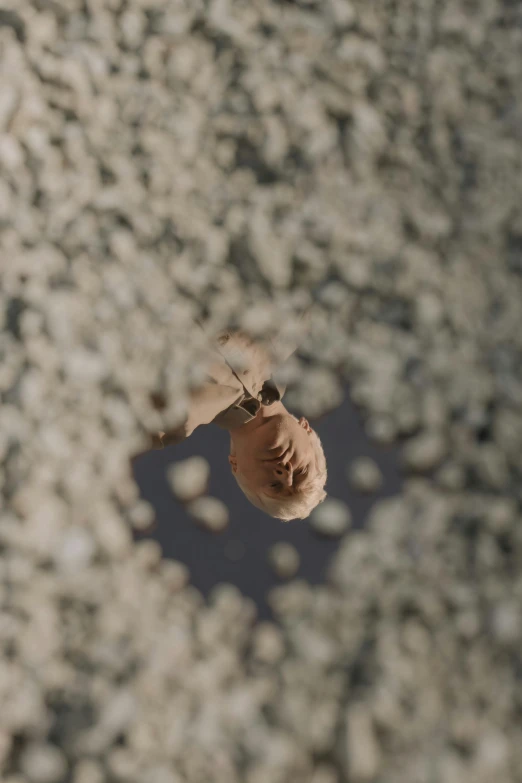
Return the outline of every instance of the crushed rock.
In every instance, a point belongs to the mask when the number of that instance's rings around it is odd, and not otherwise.
[[[0,777],[7,783],[70,778],[73,783],[123,779],[130,783],[339,783],[348,768],[361,779],[385,771],[387,783],[415,780],[433,783],[519,783],[522,764],[519,649],[522,546],[522,212],[522,27],[517,3],[432,3],[401,0],[395,5],[343,0],[289,4],[235,0],[22,3],[4,0],[0,29],[0,206],[2,214],[0,289],[0,552]],[[207,601],[189,582],[181,564],[168,569],[155,542],[132,543],[131,529],[152,521],[129,477],[129,457],[147,448],[148,433],[174,428],[181,422],[205,347],[191,324],[198,315],[213,329],[263,324],[268,338],[282,331],[290,339],[301,311],[313,303],[309,334],[286,372],[293,385],[287,393],[302,416],[320,415],[339,402],[346,381],[371,435],[384,444],[403,437],[408,476],[398,497],[375,504],[367,529],[344,536],[324,586],[294,580],[269,592],[278,627],[256,643],[256,607],[231,586],[220,586]],[[122,687],[131,695],[117,735],[100,729]],[[347,755],[346,733],[363,739],[361,754]]]

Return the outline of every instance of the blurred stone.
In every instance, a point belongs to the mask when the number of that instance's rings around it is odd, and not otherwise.
[[[7,730],[2,729],[0,732],[0,770],[4,768],[4,763],[8,757],[11,750],[12,744],[12,738],[10,734],[8,734]]]
[[[133,528],[139,531],[145,531],[150,528],[153,523],[155,518],[155,514],[153,506],[148,502],[140,499],[131,509],[129,512],[129,518]]]
[[[369,437],[380,443],[385,444],[392,443],[396,436],[396,429],[391,418],[384,416],[376,415],[378,416],[373,416],[366,422],[366,431]]]
[[[519,733],[521,551],[522,351],[522,151],[517,101],[522,80],[517,3],[475,4],[473,15],[461,0],[440,9],[400,0],[395,11],[363,0],[287,3],[217,0],[208,4],[146,0],[23,4],[11,0],[0,14],[3,83],[0,100],[1,215],[0,314],[0,485],[4,507],[0,527],[0,722],[9,758],[2,783],[30,783],[45,776],[73,783],[181,783],[213,779],[218,783],[332,783],[338,777],[390,783],[517,783],[522,762]],[[328,589],[297,579],[269,591],[276,622],[257,636],[256,607],[229,584],[204,599],[181,564],[164,562],[160,546],[133,542],[130,526],[145,531],[152,520],[129,474],[129,456],[144,449],[147,434],[185,416],[188,389],[204,374],[194,317],[219,330],[241,325],[272,338],[310,305],[310,328],[290,362],[278,370],[299,413],[320,417],[340,402],[347,383],[372,435],[384,448],[402,435],[411,459],[411,475],[394,498],[374,503],[367,528],[344,537],[331,564]],[[109,733],[97,720],[123,687],[135,698],[135,720],[124,701]],[[209,491],[199,472],[198,497]]]
[[[142,778],[143,783],[183,783],[183,779],[179,775],[170,765],[165,764],[163,765],[157,765],[147,770],[144,774]]]
[[[262,622],[255,627],[252,638],[252,645],[254,658],[265,663],[273,664],[282,658],[285,651],[285,645],[281,631],[274,623]]]
[[[493,609],[492,618],[492,628],[494,636],[503,644],[512,644],[520,640],[522,629],[522,612],[518,602],[513,601],[506,601],[500,604]]]
[[[453,490],[460,490],[464,487],[466,478],[465,471],[462,465],[451,461],[442,465],[437,472],[436,477],[439,484],[446,489]]]
[[[74,770],[73,783],[103,783],[105,777],[105,773],[100,764],[93,759],[81,759],[76,765]]]
[[[315,769],[312,776],[311,783],[340,783],[339,775],[335,768],[327,764],[319,764]]]
[[[517,502],[512,498],[507,498],[497,497],[492,499],[487,508],[486,515],[489,528],[495,533],[500,534],[507,532],[517,516]]]
[[[434,432],[425,432],[409,440],[405,445],[403,451],[403,461],[405,466],[411,471],[420,472],[430,471],[440,463],[446,454],[447,447],[445,438],[441,434]]]
[[[269,554],[269,561],[273,569],[278,576],[283,579],[288,579],[293,577],[298,571],[300,563],[300,557],[298,552],[294,546],[287,542],[278,542],[271,547]]]
[[[23,750],[20,762],[20,767],[31,783],[57,783],[61,781],[67,770],[67,762],[62,752],[56,747],[49,744],[35,742],[30,744]]]
[[[169,559],[167,560],[163,560],[161,564],[161,575],[164,583],[170,591],[177,592],[187,585],[190,580],[190,572],[188,567],[184,563]]]
[[[58,567],[64,570],[75,570],[87,566],[91,560],[96,550],[95,543],[92,536],[89,531],[83,528],[77,527],[66,531],[58,548],[54,558]]]
[[[227,506],[220,499],[209,496],[205,496],[189,502],[187,506],[187,511],[192,517],[208,531],[218,533],[226,529],[229,523],[229,514]]]
[[[345,770],[348,777],[356,783],[373,780],[379,772],[381,761],[380,749],[373,729],[371,715],[363,705],[357,704],[348,708],[346,716],[346,755]]]
[[[310,516],[310,524],[313,530],[321,535],[334,537],[343,535],[347,531],[351,524],[351,514],[347,505],[342,500],[331,498],[326,498],[322,503],[313,510]]]
[[[194,456],[178,462],[167,467],[167,475],[169,483],[175,496],[182,502],[188,502],[196,498],[205,493],[208,483],[210,475],[210,467],[208,461],[204,458],[200,456]]]
[[[160,564],[162,556],[162,549],[160,544],[154,540],[148,539],[142,541],[136,542],[134,549],[134,555],[135,559],[143,569],[153,569]]]
[[[372,459],[368,457],[360,457],[353,461],[347,468],[347,476],[351,485],[356,491],[370,493],[377,491],[382,484],[382,474],[376,462]]]

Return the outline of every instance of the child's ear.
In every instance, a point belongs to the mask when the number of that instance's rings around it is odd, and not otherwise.
[[[231,464],[232,473],[235,475],[237,471],[237,460],[235,456],[229,454],[228,459],[230,466]]]
[[[299,423],[307,432],[311,432],[311,427],[308,421],[304,416],[299,419]]]

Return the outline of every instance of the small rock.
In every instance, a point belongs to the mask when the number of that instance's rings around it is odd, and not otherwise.
[[[182,778],[172,769],[166,764],[161,764],[149,769],[142,775],[141,774],[142,783],[183,783]]]
[[[413,438],[405,445],[403,453],[403,461],[405,466],[411,471],[420,472],[430,471],[438,465],[445,455],[447,446],[445,438],[439,432],[432,432],[428,431]]]
[[[519,641],[522,628],[522,614],[519,606],[516,601],[504,601],[494,609],[491,622],[494,637],[502,644],[510,644]]]
[[[161,575],[164,582],[171,592],[177,592],[187,585],[190,580],[190,570],[185,564],[175,560],[166,559],[161,562]]]
[[[486,518],[489,530],[494,533],[499,534],[506,532],[513,521],[517,513],[517,504],[515,500],[511,498],[505,498],[499,497],[492,500],[487,509],[486,514]]]
[[[92,535],[85,528],[79,527],[73,527],[66,531],[54,556],[55,562],[60,569],[69,571],[83,568],[89,564],[95,552],[96,548]]]
[[[329,10],[338,26],[342,28],[352,23],[356,17],[356,13],[352,3],[347,0],[329,0],[328,7],[329,5]]]
[[[371,716],[364,705],[355,705],[348,708],[346,719],[346,773],[352,783],[361,783],[372,780],[378,773],[380,765],[380,751],[374,731]]]
[[[5,761],[9,755],[12,745],[12,735],[8,734],[7,730],[0,729],[0,770],[2,769]]]
[[[74,775],[72,783],[102,783],[105,779],[105,775],[100,764],[92,759],[81,759],[75,768]]]
[[[351,523],[351,514],[347,505],[341,500],[333,498],[328,498],[314,509],[310,517],[310,523],[315,532],[327,536],[341,536],[347,531]]]
[[[28,745],[21,754],[20,764],[22,771],[32,783],[57,783],[61,781],[67,770],[67,762],[62,752],[56,747],[49,744],[35,742]]]
[[[139,531],[144,531],[150,528],[155,518],[155,514],[154,509],[150,503],[141,499],[129,510],[129,518],[133,528]]]
[[[396,428],[391,418],[385,415],[372,415],[366,423],[366,429],[368,436],[379,443],[386,444],[392,443],[396,436]]]
[[[136,543],[134,549],[134,554],[135,558],[142,568],[149,570],[154,568],[158,565],[162,558],[162,549],[160,544],[156,541],[152,539],[147,539]]]
[[[282,658],[285,650],[284,642],[281,631],[276,625],[270,622],[260,622],[256,627],[253,633],[252,640],[252,646],[254,658],[259,661],[270,664],[275,663]]]
[[[221,532],[229,525],[229,512],[225,503],[217,498],[209,496],[204,496],[191,501],[187,506],[188,513],[199,523],[205,528],[212,532]]]
[[[475,457],[475,464],[477,472],[480,478],[485,485],[497,491],[505,489],[509,481],[509,465],[505,455],[498,447],[493,444],[487,444],[477,450]]]
[[[511,754],[509,742],[506,736],[499,731],[493,729],[479,740],[477,751],[477,768],[493,775],[500,772],[500,779],[504,778],[508,776],[508,772],[507,768]]]
[[[135,778],[137,771],[137,763],[134,755],[131,750],[125,747],[116,746],[109,751],[107,758],[107,765],[110,771],[111,775],[118,779],[130,779]]]
[[[360,492],[365,492],[369,493],[374,492],[382,486],[382,474],[376,462],[369,457],[360,457],[352,462],[348,469],[348,479],[354,489]]]
[[[269,554],[269,561],[274,571],[280,578],[285,579],[293,577],[299,569],[300,561],[299,553],[293,545],[287,542],[279,542],[271,547]]]
[[[210,474],[210,467],[208,462],[204,457],[198,456],[194,456],[169,466],[167,469],[167,479],[176,498],[182,502],[188,502],[202,495],[206,491]]]
[[[115,691],[109,701],[105,704],[100,716],[99,722],[105,732],[114,735],[121,733],[127,726],[132,719],[136,709],[136,703],[135,698],[129,689],[123,688],[118,691]]]
[[[438,471],[436,477],[439,484],[446,489],[451,490],[460,490],[464,487],[466,476],[464,468],[461,464],[454,462],[449,462],[442,465]]]

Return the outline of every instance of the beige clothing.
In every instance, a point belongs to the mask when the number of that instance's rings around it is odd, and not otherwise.
[[[274,399],[281,399],[286,388],[281,384],[276,384],[271,378],[275,366],[282,363],[297,347],[296,343],[283,345],[272,341],[268,346],[253,341],[245,334],[238,331],[222,333],[213,339],[207,335],[209,350],[205,381],[201,387],[192,393],[187,420],[175,430],[153,436],[153,447],[158,448],[180,442],[190,436],[198,426],[212,422],[225,429],[229,430],[253,419],[269,394]]]

